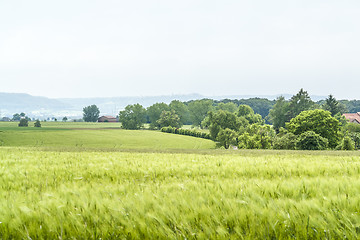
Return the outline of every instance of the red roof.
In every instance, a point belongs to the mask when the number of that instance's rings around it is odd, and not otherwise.
[[[360,123],[360,112],[356,113],[344,113],[343,116],[348,120],[350,121],[348,122],[355,122]]]

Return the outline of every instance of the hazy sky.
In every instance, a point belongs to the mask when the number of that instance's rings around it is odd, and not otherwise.
[[[338,98],[360,99],[360,0],[354,0],[246,0],[223,1],[201,0],[162,1],[144,0],[140,1],[106,0],[71,0],[51,1],[28,0],[24,1],[0,1],[0,92],[23,92],[35,95],[54,97],[142,96],[196,93],[207,95],[230,95],[295,93],[302,87],[313,95],[327,95],[331,93]]]

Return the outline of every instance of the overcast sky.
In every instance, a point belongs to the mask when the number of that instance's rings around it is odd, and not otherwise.
[[[162,1],[144,0],[140,1],[104,0],[68,0],[54,1],[26,0],[20,1],[0,1],[0,92],[22,92],[40,96],[57,97],[146,96],[197,93],[208,95],[258,95],[288,93],[295,94],[301,87],[313,95],[323,95],[334,94],[336,98],[360,99],[360,0],[272,0],[223,1],[201,0]]]

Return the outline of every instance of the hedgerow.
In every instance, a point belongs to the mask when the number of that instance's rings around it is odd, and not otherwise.
[[[198,131],[194,129],[193,130],[187,129],[176,128],[174,127],[168,126],[170,127],[165,127],[161,128],[161,132],[171,133],[175,134],[186,135],[201,138],[207,139],[211,139],[211,138],[210,134]]]

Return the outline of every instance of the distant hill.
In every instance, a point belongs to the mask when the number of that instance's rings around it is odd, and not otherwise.
[[[0,113],[1,117],[7,116],[10,117],[15,113],[25,112],[28,116],[35,117],[45,116],[50,115],[54,112],[58,112],[67,109],[71,108],[72,106],[64,102],[60,101],[56,99],[52,99],[44,97],[34,96],[28,94],[22,93],[0,93]]]
[[[207,98],[216,100],[227,99],[245,99],[257,97],[262,98],[266,98],[270,100],[277,99],[275,98],[281,95],[263,95],[259,96],[251,95],[233,95],[211,96],[206,96],[198,94],[174,95],[153,96],[123,97],[84,98],[63,98],[53,99],[45,97],[34,96],[23,93],[0,93],[0,117],[6,116],[10,117],[15,113],[25,112],[29,116],[33,118],[38,118],[42,119],[50,117],[55,117],[59,118],[65,116],[72,118],[82,118],[82,108],[95,103],[99,108],[102,115],[111,115],[115,116],[129,104],[133,104],[138,103],[146,107],[150,106],[157,102],[162,102],[169,103],[174,100],[186,101]],[[314,101],[327,98],[326,96],[311,96]],[[280,94],[288,99],[293,95],[288,94]]]

